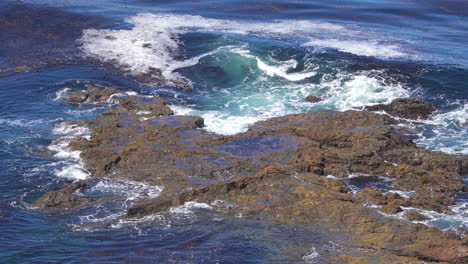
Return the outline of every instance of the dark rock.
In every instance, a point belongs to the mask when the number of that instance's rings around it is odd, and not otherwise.
[[[313,103],[315,103],[323,100],[319,97],[311,95],[310,95],[306,97],[305,96],[305,101]]]
[[[96,200],[91,198],[87,198],[79,195],[75,193],[87,187],[87,182],[82,180],[65,185],[60,189],[56,191],[51,191],[45,194],[39,199],[33,203],[34,206],[48,211],[65,211],[73,209],[81,208]]]
[[[66,100],[71,103],[98,103],[107,102],[113,94],[117,94],[121,92],[120,91],[116,89],[112,88],[107,88],[101,89],[91,86],[90,86],[84,91],[79,91],[74,93],[69,96]]]
[[[371,111],[384,111],[392,116],[405,118],[412,119],[427,119],[436,109],[435,107],[420,98],[399,98],[394,100],[389,104],[381,104],[370,106],[364,107],[364,110]]]

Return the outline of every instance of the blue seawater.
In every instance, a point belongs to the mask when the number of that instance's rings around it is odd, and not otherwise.
[[[129,0],[24,1],[2,0],[0,6],[0,243],[0,263],[326,263],[329,252],[340,248],[330,240],[339,241],[341,234],[325,234],[320,230],[292,227],[220,215],[201,204],[190,204],[169,214],[136,222],[113,221],[124,212],[127,200],[144,195],[157,195],[160,189],[137,183],[97,180],[87,193],[117,193],[122,200],[105,207],[101,206],[67,215],[52,215],[32,209],[29,205],[42,194],[88,174],[80,166],[77,155],[58,143],[57,139],[86,134],[86,129],[63,126],[62,121],[91,119],[105,110],[108,106],[70,105],[61,100],[71,92],[84,89],[89,85],[113,87],[141,94],[157,94],[171,101],[176,113],[203,116],[207,130],[228,135],[244,131],[256,121],[291,113],[310,112],[325,109],[345,110],[372,104],[389,102],[396,97],[420,96],[440,109],[430,121],[413,122],[406,125],[420,133],[415,141],[420,147],[456,154],[468,154],[468,25],[465,21],[468,5],[464,0],[392,1],[354,0],[350,1],[260,0],[193,1]],[[445,230],[466,232],[468,228],[467,195],[458,197],[455,216],[422,212],[432,219],[425,223]],[[387,179],[357,177],[347,182],[355,188],[374,186],[391,191]],[[143,81],[140,77],[158,68],[169,83],[163,86]],[[174,89],[170,81],[188,81],[194,89],[190,92]],[[302,100],[309,95],[321,96],[322,102],[311,104]]]

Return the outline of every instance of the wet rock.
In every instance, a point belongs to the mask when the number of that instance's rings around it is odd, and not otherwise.
[[[121,92],[120,91],[116,89],[112,88],[108,88],[100,89],[96,87],[90,86],[86,90],[82,91],[78,91],[70,95],[66,100],[67,101],[71,103],[98,103],[107,102],[113,94],[117,94]]]
[[[225,182],[217,182],[205,187],[200,187],[180,193],[160,197],[135,206],[128,211],[127,217],[132,218],[160,212],[189,201],[195,201],[210,204],[216,208],[231,215],[241,215],[245,217],[258,216],[286,224],[313,225],[320,225],[351,234],[356,246],[387,251],[394,254],[439,261],[446,261],[467,255],[466,248],[455,234],[444,233],[436,228],[432,228],[382,216],[371,209],[354,202],[352,197],[341,189],[330,188],[332,179],[325,179],[329,183],[321,184],[322,176],[309,174],[295,174],[292,167],[275,165],[266,168],[255,175],[233,179]],[[216,200],[221,200],[233,205],[229,207],[217,206]]]
[[[424,221],[429,219],[425,216],[415,211],[407,211],[406,213],[405,211],[405,216],[411,221]]]
[[[319,97],[311,95],[310,95],[306,97],[305,98],[304,100],[311,103],[314,103],[322,101],[323,100]]]
[[[369,106],[364,107],[364,110],[373,111],[384,111],[392,116],[405,118],[412,119],[428,119],[431,114],[437,109],[430,104],[426,102],[420,98],[399,98],[394,100],[389,104],[381,104]]]
[[[116,89],[107,87],[103,89],[101,89],[94,87],[90,86],[87,90],[88,96],[88,101],[92,103],[99,102],[105,102],[109,100],[111,96],[111,95],[120,93],[120,91]]]
[[[376,188],[364,188],[358,193],[357,193],[355,197],[356,201],[364,204],[367,203],[371,203],[375,205],[391,205],[389,209],[393,207],[398,206],[404,202],[405,202],[405,199],[396,193],[389,192],[389,193],[384,194],[379,190]]]
[[[443,193],[435,193],[419,192],[412,196],[406,201],[401,205],[408,207],[414,207],[446,214],[453,214],[453,211],[449,209],[448,205],[449,206],[454,204],[454,199],[448,195]]]
[[[83,91],[79,91],[70,95],[66,100],[71,103],[84,103],[87,99],[89,94]]]
[[[450,263],[451,264],[463,264],[468,263],[468,256],[464,256],[466,257],[463,257],[451,260]]]
[[[331,263],[348,264],[373,264],[377,263],[382,264],[423,264],[424,262],[415,258],[406,257],[402,256],[398,256],[384,252],[380,251],[367,250],[358,256],[342,254],[332,259],[335,261]]]
[[[67,211],[73,209],[81,208],[97,200],[85,197],[83,197],[77,193],[87,187],[87,181],[80,180],[66,185],[56,191],[51,191],[45,194],[39,199],[33,203],[33,206],[43,209],[47,211]]]
[[[401,207],[400,207],[398,203],[390,203],[385,205],[379,210],[387,214],[396,214],[403,211]]]
[[[141,201],[128,210],[126,218],[134,218],[165,211],[190,201],[206,203],[229,215],[240,215],[292,225],[315,225],[349,234],[357,247],[369,248],[395,255],[402,255],[430,260],[444,261],[464,257],[467,249],[456,235],[444,233],[439,230],[391,218],[364,204],[371,203],[379,206],[383,212],[394,214],[400,212],[402,206],[410,206],[446,213],[456,194],[464,189],[462,175],[468,171],[468,157],[461,155],[449,155],[418,148],[412,141],[400,136],[392,127],[397,121],[391,117],[366,111],[327,111],[289,115],[258,122],[252,125],[247,132],[231,136],[216,135],[203,130],[203,119],[195,116],[174,116],[166,101],[158,97],[137,97],[123,98],[118,105],[92,120],[86,121],[92,132],[89,139],[76,139],[69,144],[75,150],[80,150],[86,169],[98,177],[139,181],[164,187],[163,195],[155,199]],[[344,183],[324,176],[347,177],[351,174],[381,175],[395,179],[394,188],[416,192],[409,200],[394,193],[383,193],[376,189],[364,189],[353,197]],[[87,203],[86,198],[74,195],[66,185],[63,189],[45,195],[38,203],[44,208],[61,208],[77,206]],[[230,206],[218,205],[219,200],[227,202]]]

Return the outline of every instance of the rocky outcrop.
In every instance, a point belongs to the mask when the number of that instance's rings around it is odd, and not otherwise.
[[[311,103],[314,103],[322,101],[323,100],[319,97],[311,95],[310,95],[306,97],[305,98],[304,100]]]
[[[107,102],[113,94],[121,93],[120,92],[120,91],[116,89],[112,88],[107,88],[101,89],[91,86],[89,86],[86,90],[74,92],[70,96],[66,98],[66,102],[67,101],[71,103],[100,103]]]
[[[121,98],[119,105],[86,122],[92,131],[90,139],[77,139],[70,143],[71,148],[82,151],[81,156],[87,168],[94,176],[137,181],[165,187],[162,195],[156,199],[141,201],[128,210],[126,218],[135,218],[166,211],[170,208],[191,201],[204,202],[229,215],[260,218],[291,225],[319,225],[331,230],[339,230],[350,235],[355,246],[386,252],[392,256],[409,256],[411,260],[419,259],[446,261],[463,258],[468,254],[466,244],[456,235],[387,216],[402,211],[402,207],[415,207],[449,213],[454,196],[465,189],[461,176],[468,172],[468,157],[461,155],[450,155],[420,149],[410,140],[394,130],[393,126],[397,121],[388,116],[365,111],[324,111],[283,116],[255,123],[244,133],[232,136],[223,136],[203,131],[203,118],[195,116],[174,116],[167,102],[158,97],[133,97]],[[394,178],[394,188],[416,192],[408,199],[394,193],[383,193],[376,189],[364,189],[355,195],[350,194],[345,183],[325,176],[347,177],[352,174],[379,175]],[[73,193],[81,187],[67,185],[60,190],[45,194],[36,204],[45,209],[79,206],[89,203]],[[395,102],[390,108],[407,116],[404,109],[411,101]],[[424,111],[415,110],[418,119]],[[367,204],[377,205],[378,209],[372,208]]]
[[[254,216],[274,220],[281,223],[305,225],[315,223],[333,229],[338,229],[352,235],[355,246],[389,251],[395,254],[434,260],[439,261],[446,261],[466,256],[466,247],[457,235],[443,232],[437,229],[385,217],[374,210],[363,205],[346,192],[346,187],[341,182],[309,173],[295,174],[292,167],[285,165],[272,165],[254,175],[217,183],[172,195],[166,195],[150,201],[135,206],[128,211],[127,217],[139,217],[164,211],[189,201],[194,201],[207,203],[218,209],[231,215]]]
[[[85,181],[81,180],[66,185],[58,190],[49,192],[44,195],[33,204],[33,206],[46,210],[51,211],[59,211],[81,208],[85,207],[91,203],[96,201],[96,199],[84,197],[79,195],[79,191],[86,188],[87,184]]]
[[[427,119],[436,109],[435,107],[420,98],[399,98],[394,100],[389,104],[382,104],[367,106],[363,109],[370,111],[384,111],[392,116],[405,118],[412,119]]]

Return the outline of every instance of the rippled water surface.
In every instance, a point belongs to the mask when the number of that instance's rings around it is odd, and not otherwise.
[[[158,195],[160,189],[132,182],[97,181],[86,191],[90,194],[118,194],[115,203],[64,215],[51,215],[31,209],[29,204],[42,194],[72,180],[89,176],[79,165],[79,158],[55,141],[88,134],[87,129],[75,130],[62,126],[61,121],[94,118],[108,106],[71,105],[62,101],[63,97],[88,85],[109,86],[141,94],[157,94],[171,101],[176,114],[200,115],[204,118],[207,130],[223,134],[233,134],[244,131],[256,121],[286,114],[316,111],[323,109],[346,110],[371,104],[390,102],[393,98],[419,96],[441,109],[428,121],[407,124],[419,134],[415,141],[420,147],[456,154],[468,154],[468,28],[465,19],[468,8],[467,1],[262,1],[197,1],[105,0],[69,1],[18,1],[2,0],[0,4],[0,245],[0,263],[163,263],[172,261],[178,263],[325,263],[330,252],[340,252],[340,246],[330,241],[347,241],[342,235],[325,233],[319,228],[291,227],[221,215],[205,204],[189,204],[138,222],[126,222],[116,220],[136,197]],[[460,196],[454,210],[458,215],[450,216],[422,212],[432,218],[426,223],[450,231],[467,230],[466,197]],[[389,179],[357,178],[346,181],[355,189],[371,185],[392,192]],[[148,78],[158,68],[167,82],[161,85]],[[189,83],[193,90],[189,92],[173,88],[180,81]],[[321,96],[322,102],[311,104],[302,100],[309,95]]]

